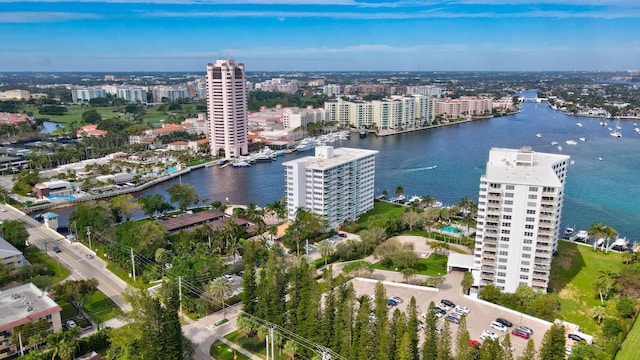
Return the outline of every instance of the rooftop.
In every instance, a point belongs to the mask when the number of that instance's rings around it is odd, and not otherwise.
[[[528,146],[520,149],[492,148],[490,152],[489,159],[487,163],[485,177],[490,181],[496,180],[509,182],[515,184],[529,184],[533,183],[541,185],[556,186],[561,186],[560,181],[555,171],[554,166],[556,163],[564,161],[568,162],[570,156],[558,154],[540,153],[532,151]]]
[[[378,150],[370,150],[344,147],[338,148],[334,148],[331,146],[316,146],[316,156],[309,156],[289,161],[283,163],[284,167],[298,163],[304,163],[306,168],[323,170],[328,169],[377,154]],[[324,156],[325,153],[329,156]],[[331,150],[328,151],[329,147]]]
[[[44,292],[31,283],[9,289],[0,291],[0,309],[3,309],[0,313],[0,332],[8,330],[27,323],[35,321],[48,315],[62,311],[61,307]]]
[[[4,238],[0,237],[0,259],[3,259],[15,256],[22,254],[20,251],[7,241]]]

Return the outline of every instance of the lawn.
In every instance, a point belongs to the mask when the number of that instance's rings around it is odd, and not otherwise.
[[[374,201],[374,208],[366,213],[361,215],[357,223],[362,230],[367,229],[368,225],[368,218],[373,215],[379,215],[381,214],[392,217],[398,217],[406,211],[407,207],[397,204],[395,204],[383,201]]]
[[[621,347],[621,349],[616,356],[616,360],[630,360],[637,359],[637,352],[640,347],[640,322],[636,321],[634,326],[628,334],[626,338]]]
[[[241,347],[246,350],[263,358],[266,358],[265,341],[257,338],[250,337],[246,337],[239,331],[235,331],[225,336],[225,338]],[[286,356],[276,349],[275,354],[275,360],[285,360]]]
[[[415,269],[418,275],[437,276],[446,274],[446,266],[448,258],[446,255],[432,254],[426,258],[420,258],[417,264],[414,269]],[[384,266],[379,262],[374,264],[374,269],[393,271],[397,271],[395,267],[389,266],[390,267]]]
[[[558,248],[558,254],[553,258],[550,282],[550,286],[560,297],[560,310],[558,314],[566,321],[580,325],[582,331],[588,334],[599,335],[599,327],[591,315],[591,310],[595,307],[600,306],[600,301],[595,290],[594,286],[601,271],[608,270],[618,272],[624,267],[621,254],[612,252],[606,253],[599,251],[595,251],[590,247],[564,241],[559,241]],[[616,317],[617,313],[613,301],[605,301],[607,316]]]
[[[64,324],[68,319],[72,319],[76,322],[79,327],[84,328],[90,327],[91,323],[81,316],[75,308],[71,304],[60,300],[55,301],[60,305],[62,309],[61,314],[61,319]]]
[[[105,294],[100,291],[96,291],[88,300],[84,307],[85,310],[97,324],[103,323],[108,320],[116,317],[120,312],[118,306],[109,298]]]
[[[214,359],[221,360],[236,360],[233,355],[237,355],[237,360],[249,360],[250,358],[236,351],[221,341],[217,340],[211,346],[210,350],[210,354]]]

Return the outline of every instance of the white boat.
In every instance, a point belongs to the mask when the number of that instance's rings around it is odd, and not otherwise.
[[[232,163],[232,167],[249,167],[252,165],[248,162],[243,160],[238,160]]]
[[[583,124],[579,122],[575,124],[577,125],[575,126],[582,127],[583,125]]]
[[[600,125],[602,126],[606,126],[608,124],[604,121],[600,121]]]
[[[553,141],[552,140],[551,145],[556,146],[554,145],[558,145],[558,142],[557,141]]]
[[[296,147],[296,151],[300,152],[307,151],[308,151],[316,147],[316,143],[315,139],[311,138],[306,138],[301,141]]]
[[[598,238],[595,243],[595,247],[599,247],[603,245],[605,240],[605,239],[601,237],[602,238]]]
[[[619,138],[623,136],[622,135],[621,132],[617,131],[613,131],[615,132],[611,132],[610,135],[613,137]]]
[[[573,161],[572,159],[570,162],[570,165],[574,165],[575,163],[574,159]]]
[[[636,127],[635,129],[634,127],[634,131],[640,133],[640,128]]]
[[[587,139],[584,137],[580,137],[579,140],[585,142]]]
[[[603,161],[603,158],[602,157],[598,157],[598,159],[599,161]]]
[[[568,227],[564,230],[563,237],[568,239],[572,236],[573,236],[575,232],[574,228]]]
[[[537,138],[541,138],[543,136],[539,133],[537,133],[536,136]]]
[[[571,238],[572,241],[579,242],[587,243],[589,239],[589,235],[587,231],[585,230],[580,230],[573,236]]]
[[[626,237],[622,238],[618,237],[611,245],[608,249],[614,250],[621,251],[625,250],[628,246],[629,242]]]
[[[608,127],[608,129],[609,131],[613,131],[613,128],[612,127]]]
[[[557,146],[558,151],[562,151],[562,146]]]
[[[568,140],[564,142],[567,144],[570,145],[575,145],[578,143],[574,140]]]
[[[436,169],[437,167],[437,165],[434,165],[432,166],[427,167],[424,169],[429,170]]]

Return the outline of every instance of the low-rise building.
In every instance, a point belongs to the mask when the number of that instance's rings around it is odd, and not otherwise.
[[[62,330],[61,314],[62,308],[44,292],[31,283],[9,289],[0,291],[0,331],[0,359],[19,356],[19,347],[15,345],[12,340],[13,335],[20,331],[20,327],[25,324],[32,323],[42,320],[47,323],[45,331],[52,333]]]
[[[2,237],[0,237],[0,264],[8,265],[17,268],[19,268],[28,263],[28,261],[24,258],[23,253],[16,248]]]
[[[109,132],[105,130],[101,130],[97,129],[98,125],[86,125],[81,128],[82,129],[77,130],[76,134],[77,138],[89,137],[96,136],[104,136]]]

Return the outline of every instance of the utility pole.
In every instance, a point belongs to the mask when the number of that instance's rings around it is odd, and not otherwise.
[[[270,326],[269,331],[270,331],[271,341],[271,358],[272,360],[275,359],[274,350],[274,345],[275,341],[274,334],[274,327],[272,326]]]
[[[305,253],[308,259],[309,253],[309,243],[307,238],[305,241]]]
[[[48,255],[47,250],[47,242],[45,238],[44,243],[44,249],[45,255]]]
[[[90,250],[94,250],[92,249],[91,238],[91,226],[87,226],[86,229],[88,239],[89,243],[89,246]]]
[[[131,258],[132,266],[133,272],[132,270],[133,275],[133,279],[134,283],[136,282],[136,278],[135,263],[135,258],[133,250],[133,248],[131,248]]]
[[[179,309],[181,317],[183,315],[182,308],[182,293],[181,280],[181,276],[178,276],[179,295]]]
[[[24,356],[24,348],[23,346],[21,333],[18,333],[19,342],[20,348],[20,352],[21,356]]]
[[[266,337],[265,335],[266,349],[266,360],[269,360],[269,335],[267,335]]]

